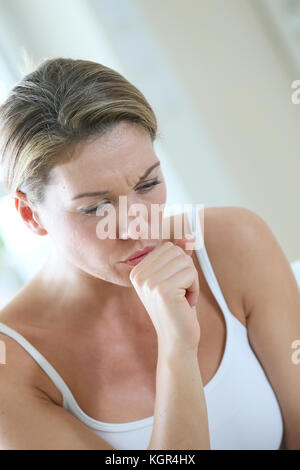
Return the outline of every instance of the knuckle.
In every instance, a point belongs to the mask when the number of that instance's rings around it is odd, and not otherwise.
[[[184,255],[183,261],[184,259],[184,263],[187,267],[191,268],[194,268],[194,264],[190,257],[189,256],[184,254],[183,257]]]
[[[195,278],[195,273],[193,269],[189,266],[186,266],[184,269],[184,270],[187,274],[187,275],[191,280]]]
[[[174,247],[174,251],[180,255],[183,255],[184,253],[181,247],[175,245]]]
[[[190,266],[186,266],[185,269],[186,270],[190,273],[188,274],[194,275],[195,273],[194,269]]]

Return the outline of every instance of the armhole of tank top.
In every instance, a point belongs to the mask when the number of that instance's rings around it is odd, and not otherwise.
[[[28,352],[28,354],[32,357],[48,376],[53,382],[61,394],[62,398],[62,405],[64,409],[67,402],[67,398],[72,396],[71,392],[69,388],[63,379],[45,357],[27,340],[19,333],[4,323],[0,322],[0,331],[13,339]]]
[[[193,204],[192,207],[192,212],[188,211],[188,214],[193,233],[195,237],[196,246],[199,246],[199,249],[195,249],[197,257],[210,288],[223,313],[225,322],[226,322],[227,332],[229,331],[229,326],[228,324],[231,320],[247,331],[247,329],[231,312],[228,306],[217,279],[210,261],[206,248],[203,234],[197,211],[197,206]]]

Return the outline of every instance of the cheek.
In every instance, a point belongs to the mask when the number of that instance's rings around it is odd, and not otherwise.
[[[167,189],[166,184],[162,184],[159,191],[159,196],[163,203],[164,202],[165,202],[167,194]]]
[[[73,213],[62,213],[62,215],[56,212],[55,217],[47,217],[48,233],[55,247],[62,257],[78,268],[90,274],[103,279],[112,271],[111,262],[112,254],[117,252],[117,240],[109,239],[101,240],[97,237],[96,228],[99,218],[78,215]]]
[[[96,221],[94,218],[86,216],[86,221],[83,216],[75,214],[70,214],[66,213],[61,217],[57,216],[56,220],[52,222],[48,232],[53,241],[56,245],[66,256],[78,259],[78,258],[87,259],[95,255],[96,251],[101,257],[101,251],[106,252],[104,245],[107,241],[98,239],[96,233]]]
[[[93,259],[106,258],[110,244],[115,241],[108,239],[104,240],[98,239],[96,230],[97,226],[98,218],[91,217],[87,216],[87,220],[84,220],[80,217],[67,227],[69,233],[64,236],[65,243],[75,256],[87,260],[92,261]]]

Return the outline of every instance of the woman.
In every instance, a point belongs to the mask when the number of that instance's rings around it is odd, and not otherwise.
[[[254,234],[266,234],[266,243],[273,246],[272,258],[283,271],[286,293],[294,299],[289,303],[291,332],[300,327],[292,313],[299,305],[299,294],[285,258],[259,217],[249,211],[237,208],[213,208],[205,210],[205,247],[195,252],[186,248],[185,240],[175,240],[172,228],[169,238],[147,239],[142,231],[137,237],[132,224],[122,225],[117,217],[115,238],[100,239],[98,232],[103,207],[113,211],[119,206],[120,196],[126,196],[129,205],[140,203],[147,209],[146,228],[152,225],[151,206],[166,202],[166,186],[153,145],[157,132],[157,123],[153,111],[143,95],[120,74],[100,64],[88,61],[58,58],[45,61],[16,85],[0,110],[2,161],[5,186],[14,197],[16,208],[24,222],[34,233],[43,236],[49,234],[53,242],[53,252],[36,276],[22,289],[0,314],[0,338],[6,345],[7,364],[0,369],[1,379],[0,403],[3,418],[0,425],[0,447],[4,449],[156,449],[279,448],[283,437],[283,418],[290,408],[284,408],[286,398],[292,399],[279,383],[281,369],[270,359],[269,348],[263,351],[258,325],[264,328],[267,320],[257,320],[250,301],[254,301],[254,269],[247,257],[256,241]],[[152,250],[135,265],[123,262],[145,246]],[[295,444],[295,423],[290,419],[285,425],[291,447]],[[253,351],[247,336],[247,320],[253,323],[253,342],[257,338],[257,351]],[[295,369],[284,377],[295,385]],[[266,367],[273,380],[272,385],[262,366]],[[260,273],[262,267],[254,263]],[[220,285],[214,274],[213,263]]]

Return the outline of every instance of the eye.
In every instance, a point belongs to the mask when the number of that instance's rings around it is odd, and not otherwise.
[[[102,202],[93,207],[89,208],[81,208],[80,207],[79,212],[86,214],[90,214],[95,212],[100,208],[104,206],[106,204],[112,204],[108,201],[102,201]]]
[[[100,208],[107,204],[111,204],[111,202],[105,200],[100,203],[90,208],[81,208],[80,207],[79,212],[86,214],[91,214],[95,212]],[[152,181],[145,184],[139,188],[137,188],[139,191],[146,192],[150,191],[156,185],[161,183],[161,181],[159,181],[156,177],[156,179]]]
[[[161,180],[160,182],[157,178],[151,182],[149,182],[144,185],[140,188],[137,189],[144,191],[147,191],[151,189],[156,185],[161,183]]]

